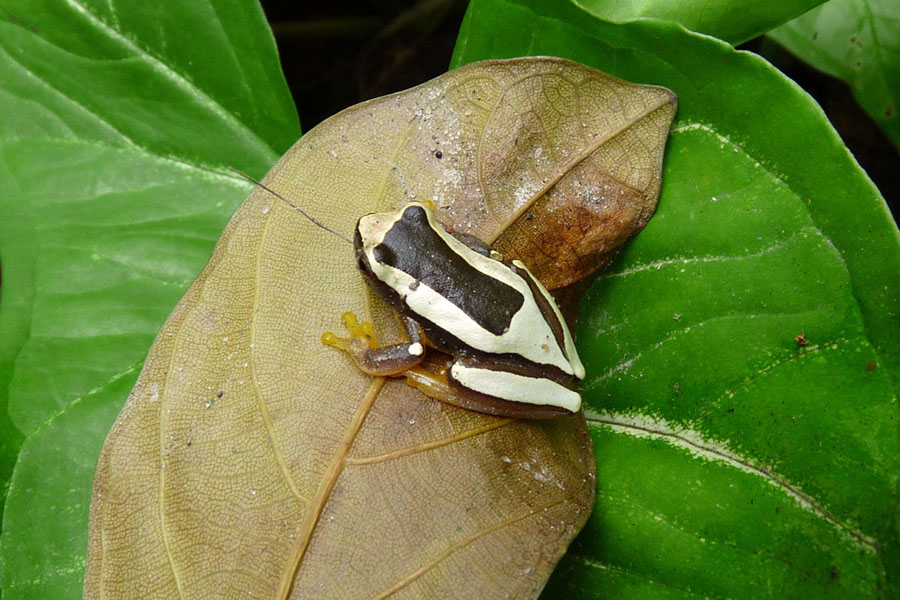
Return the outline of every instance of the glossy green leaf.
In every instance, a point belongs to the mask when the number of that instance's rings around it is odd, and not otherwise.
[[[822,5],[770,32],[770,36],[798,57],[815,67],[848,83],[861,106],[870,114],[896,146],[900,149],[900,119],[897,114],[900,109],[900,4],[894,0],[831,0]]]
[[[597,502],[592,517],[549,584],[546,598],[810,597],[855,598],[897,597],[900,592],[900,524],[897,517],[900,474],[897,386],[900,369],[900,237],[880,195],[849,154],[816,103],[761,58],[665,22],[608,23],[565,1],[476,1],[471,4],[459,38],[454,63],[524,54],[562,55],[630,80],[667,86],[679,95],[679,111],[667,152],[658,212],[583,299],[578,328],[579,348],[588,370],[584,394],[598,462]]]
[[[760,35],[802,14],[825,0],[793,0],[789,1],[769,0],[747,2],[740,0],[709,2],[702,0],[576,0],[580,5],[600,18],[618,22],[644,18],[662,19],[679,23],[689,30],[711,35],[736,45]]]
[[[100,445],[136,377],[150,343],[172,307],[205,262],[223,226],[251,186],[225,170],[230,165],[260,176],[299,135],[298,118],[279,69],[273,41],[257,4],[242,2],[116,3],[75,1],[54,3],[4,2],[0,20],[0,113],[0,177],[5,191],[0,200],[0,257],[3,279],[0,313],[0,475],[8,484],[0,545],[0,587],[9,598],[80,598],[92,477]]]

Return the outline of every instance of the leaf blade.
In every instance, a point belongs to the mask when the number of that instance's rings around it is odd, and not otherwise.
[[[209,263],[159,335],[129,402],[104,448],[94,497],[86,595],[135,592],[100,575],[146,551],[170,568],[135,575],[124,584],[137,587],[149,575],[185,595],[214,595],[237,581],[243,589],[276,597],[384,597],[395,592],[476,595],[485,592],[527,597],[536,595],[555,561],[585,519],[592,491],[590,447],[581,415],[550,422],[512,422],[462,410],[423,397],[401,381],[371,380],[344,357],[321,344],[320,335],[349,307],[373,317],[388,339],[398,334],[389,309],[368,293],[342,240],[316,227],[267,191],[258,188],[237,211]],[[452,227],[503,228],[502,219],[473,220],[494,188],[503,189],[521,173],[496,172],[476,183],[469,181],[481,154],[471,151],[483,138],[482,117],[454,126],[453,121],[476,113],[468,98],[481,102],[485,119],[512,103],[505,126],[525,130],[556,88],[549,83],[524,96],[511,93],[521,81],[546,82],[561,73],[573,80],[603,77],[580,66],[550,58],[482,64],[459,70],[405,92],[352,107],[309,132],[271,171],[265,183],[340,233],[350,233],[360,213],[381,211],[435,189],[436,212]],[[134,529],[145,523],[163,524],[155,548],[123,541],[101,545],[110,527]],[[192,511],[192,502],[214,490],[219,479],[238,492],[226,503]],[[221,566],[246,563],[265,549],[267,564],[251,573]],[[365,577],[344,578],[333,567],[348,555]],[[633,85],[614,82],[621,95],[639,92]],[[660,144],[647,153],[651,165],[659,165]],[[291,500],[286,480],[296,482],[296,501]],[[520,147],[531,148],[535,141],[521,139]],[[251,526],[231,529],[239,521]]]
[[[751,4],[723,2],[712,5],[701,2],[686,1],[670,2],[640,2],[597,0],[583,0],[578,3],[601,19],[618,22],[646,18],[661,19],[679,23],[689,30],[714,36],[736,46],[809,11],[825,0],[801,0],[793,2],[759,2]]]
[[[588,597],[599,590],[652,597],[690,597],[694,594],[734,597],[781,597],[783,590],[828,597],[889,595],[897,586],[896,489],[896,381],[898,349],[894,343],[892,304],[900,297],[898,234],[881,197],[844,148],[817,106],[764,62],[719,43],[684,33],[666,23],[611,24],[592,19],[569,3],[519,2],[471,3],[453,63],[523,53],[560,54],[639,81],[664,84],[679,94],[679,113],[668,151],[660,208],[643,233],[627,246],[609,274],[603,275],[582,303],[578,346],[589,372],[584,401],[598,419],[618,418],[618,430],[590,425],[598,458],[598,492],[594,515],[545,593],[547,597]],[[879,551],[860,561],[853,544],[846,544],[828,520],[795,511],[786,519],[748,507],[769,485],[746,480],[737,466],[724,466],[725,476],[742,493],[725,504],[717,494],[704,495],[713,475],[694,475],[708,460],[681,449],[680,463],[662,468],[665,446],[639,440],[646,460],[632,465],[639,421],[657,425],[663,440],[680,433],[717,445],[794,485],[846,528],[879,542]],[[740,545],[772,562],[768,568],[730,552],[736,541],[720,524],[745,518],[755,525],[758,535],[743,538]],[[817,334],[799,372],[765,366],[774,358],[790,366],[799,349],[793,338],[806,326]],[[659,523],[700,523],[683,537],[661,530]],[[626,493],[633,477],[655,498],[647,507],[636,493]],[[672,507],[671,496],[698,501],[703,516],[692,515],[692,504]],[[762,313],[771,308],[765,328],[744,317],[749,309]],[[671,471],[681,479],[667,485],[655,483]],[[841,461],[839,468],[821,466],[824,455]],[[834,368],[830,375],[814,369],[817,359]],[[640,472],[616,482],[616,473]],[[838,448],[854,458],[842,462]],[[777,527],[778,536],[768,537],[768,527]]]
[[[87,512],[54,510],[55,499],[88,493],[91,472],[83,467],[94,460],[102,433],[92,424],[72,450],[85,456],[70,456],[63,440],[73,438],[76,420],[66,419],[70,407],[93,406],[100,429],[111,424],[109,410],[122,404],[118,385],[130,386],[148,346],[171,305],[203,263],[220,229],[248,187],[246,183],[217,171],[224,161],[258,175],[299,135],[296,113],[274,58],[274,45],[257,5],[226,2],[185,4],[160,10],[151,4],[114,6],[108,3],[75,2],[38,5],[5,2],[0,26],[0,67],[5,83],[0,102],[7,117],[0,125],[3,180],[10,192],[0,199],[0,250],[4,277],[0,311],[0,405],[3,414],[2,469],[4,516],[0,552],[0,584],[10,597],[46,591],[54,597],[79,596],[84,536],[48,536],[87,518]],[[195,39],[208,33],[189,18],[194,12],[232,15],[217,40],[214,35],[186,56],[164,37],[173,21],[190,28]],[[243,46],[232,63],[242,80],[222,75],[220,68],[232,39]],[[53,477],[41,479],[36,501],[29,501],[27,483],[49,463]],[[176,100],[198,120],[188,125],[165,116],[177,113]],[[235,132],[257,129],[268,141],[245,144]],[[169,60],[181,81],[179,91],[164,73]],[[72,501],[75,508],[86,508],[86,495]],[[216,122],[227,112],[226,125],[217,131]],[[59,472],[59,465],[73,465],[70,471]]]
[[[872,0],[856,1],[832,0],[767,33],[770,37],[798,57],[814,67],[842,80],[849,84],[857,101],[878,124],[896,147],[900,148],[900,120],[896,117],[900,99],[900,68],[897,23],[900,19],[895,3]]]

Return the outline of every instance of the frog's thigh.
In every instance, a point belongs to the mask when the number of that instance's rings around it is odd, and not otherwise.
[[[581,409],[581,398],[579,393],[547,377],[531,375],[498,368],[496,365],[480,363],[472,360],[462,359],[455,362],[448,371],[448,379],[451,387],[469,390],[518,405],[529,406],[549,406],[561,408],[573,413]]]
[[[571,410],[557,406],[517,402],[486,394],[464,386],[458,381],[448,375],[455,365],[461,364],[465,365],[467,361],[457,361],[445,368],[432,370],[433,365],[429,364],[427,369],[422,365],[409,370],[405,374],[409,385],[430,397],[460,407],[497,416],[519,418],[552,418],[574,414]],[[502,377],[502,372],[493,371]],[[567,389],[572,394],[578,394]]]

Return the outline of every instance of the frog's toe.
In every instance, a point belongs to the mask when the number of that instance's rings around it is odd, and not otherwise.
[[[331,346],[347,352],[362,351],[369,349],[375,349],[379,347],[372,323],[368,322],[364,322],[360,323],[353,312],[348,311],[341,316],[341,320],[347,330],[350,337],[341,337],[330,331],[324,332],[321,338],[321,342],[325,345]]]
[[[366,321],[359,323],[354,312],[348,311],[341,316],[341,320],[350,335],[352,340],[357,343],[363,342],[369,348],[378,348],[379,344],[376,338],[373,326],[371,322]]]
[[[325,345],[330,346],[345,351],[349,351],[350,349],[352,340],[349,338],[338,337],[334,332],[326,331],[321,335],[321,342]]]

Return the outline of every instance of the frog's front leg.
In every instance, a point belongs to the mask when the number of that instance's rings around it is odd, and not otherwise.
[[[424,334],[418,323],[407,317],[402,317],[403,323],[410,340],[407,342],[381,347],[376,338],[372,324],[368,322],[359,323],[352,311],[342,314],[341,320],[350,334],[349,338],[338,337],[332,332],[325,332],[322,337],[322,343],[346,351],[364,373],[377,376],[388,376],[399,375],[419,364],[425,356]]]

